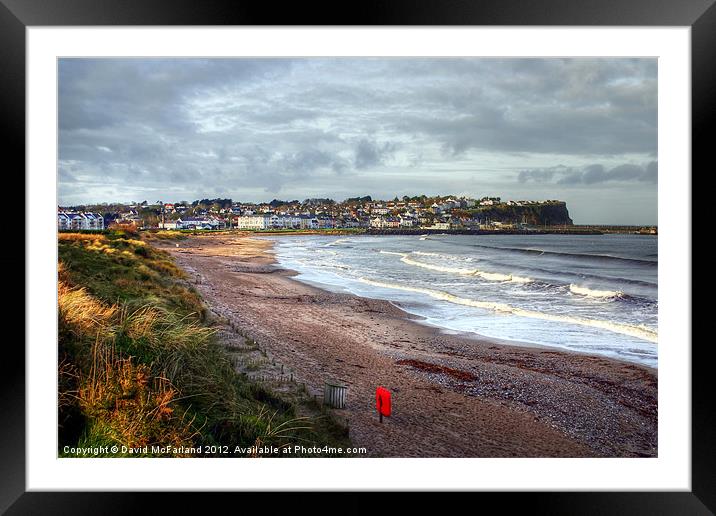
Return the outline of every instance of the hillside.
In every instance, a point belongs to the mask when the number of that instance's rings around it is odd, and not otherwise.
[[[236,371],[236,353],[256,351],[256,343],[235,334],[232,355],[218,336],[225,330],[207,311],[202,299],[167,253],[156,248],[129,231],[115,230],[98,234],[60,233],[58,243],[59,257],[58,270],[59,456],[87,456],[76,449],[95,449],[94,456],[247,456],[245,451],[235,452],[236,447],[255,448],[254,456],[282,456],[282,449],[294,443],[347,447],[347,429],[335,423],[312,399],[300,396],[300,385],[291,392],[278,392]],[[110,452],[115,445],[120,451]]]
[[[472,215],[484,220],[499,221],[505,223],[524,223],[532,225],[572,225],[573,222],[570,216],[565,202],[557,201],[545,203],[524,205],[521,206],[517,205],[499,204],[494,206],[481,207],[470,211]]]

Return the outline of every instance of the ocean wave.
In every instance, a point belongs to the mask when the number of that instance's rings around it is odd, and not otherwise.
[[[406,264],[415,266],[427,269],[432,270],[449,273],[463,275],[476,275],[478,271],[475,269],[458,268],[454,267],[448,267],[421,262],[411,259],[408,254],[403,254],[401,261]]]
[[[522,248],[498,246],[492,246],[481,244],[472,244],[473,247],[518,253],[555,256],[597,261],[612,261],[625,262],[637,264],[644,266],[658,266],[658,261],[654,260],[646,260],[638,258],[633,258],[603,254],[578,253],[574,253],[558,251],[552,251],[535,248]]]
[[[582,270],[575,272],[564,270],[550,269],[536,266],[532,264],[520,264],[520,268],[528,270],[538,275],[542,274],[546,274],[553,277],[558,277],[558,281],[568,282],[577,281],[585,279],[590,279],[636,285],[652,288],[657,288],[657,283],[619,276],[614,276],[606,274],[594,274],[585,272]],[[479,258],[482,263],[494,265],[499,265],[503,263],[501,260],[486,258]]]
[[[410,258],[410,253],[404,253],[380,250],[380,254],[384,254],[401,256],[401,262],[410,265],[435,271],[461,275],[479,277],[488,281],[503,282],[528,283],[534,281],[530,278],[510,274],[496,273],[483,271],[476,269],[471,269],[455,267],[447,267],[418,261]],[[442,257],[447,256],[434,253],[415,252],[414,254],[419,254],[427,256],[437,256]]]
[[[472,258],[467,258],[460,256],[448,254],[431,252],[417,251],[413,251],[409,253],[417,256],[424,256],[441,258],[446,259],[452,261],[472,261]]]
[[[350,241],[350,239],[337,239],[337,240],[330,242],[324,245],[324,247],[328,247],[341,244]]]
[[[623,297],[624,293],[620,291],[601,290],[597,290],[588,288],[573,284],[570,284],[569,289],[572,293],[589,297],[598,298],[614,298]]]
[[[328,268],[344,270],[348,271],[352,270],[350,267],[340,264],[333,262],[322,262],[317,264],[318,266]]]
[[[463,275],[479,277],[488,281],[524,283],[528,283],[533,281],[531,278],[523,277],[511,274],[507,274],[483,271],[478,269],[473,269],[450,267],[446,267],[438,265],[430,264],[411,259],[408,254],[403,254],[401,261],[406,264],[441,272]]]
[[[503,303],[480,301],[461,297],[442,291],[383,282],[360,277],[359,282],[382,288],[406,291],[424,294],[430,297],[456,304],[488,310],[498,313],[505,313],[524,317],[597,328],[641,339],[649,342],[658,343],[658,332],[643,325],[632,325],[595,319],[590,319],[556,314],[552,314],[519,308]]]

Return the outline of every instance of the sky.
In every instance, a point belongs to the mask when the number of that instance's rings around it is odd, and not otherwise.
[[[338,200],[365,195],[384,199],[422,194],[565,201],[575,224],[657,224],[657,59],[567,58],[496,59],[490,58],[105,59],[65,58],[59,60],[59,110],[58,201],[62,206],[106,202],[154,201],[173,202],[218,197],[250,202],[328,197]]]

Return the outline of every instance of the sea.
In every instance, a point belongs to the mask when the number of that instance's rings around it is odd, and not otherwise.
[[[522,345],[530,344],[605,356],[657,368],[658,364],[658,298],[657,294],[658,236],[618,234],[590,235],[469,235],[431,234],[427,235],[286,236],[271,237],[279,266],[297,271],[297,280],[328,290],[390,301],[407,312],[421,317],[422,323],[437,327],[448,333],[467,333]]]

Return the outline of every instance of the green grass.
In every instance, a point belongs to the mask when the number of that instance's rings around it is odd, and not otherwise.
[[[59,238],[59,259],[65,265],[69,282],[86,288],[91,294],[108,303],[120,303],[137,308],[148,304],[165,308],[185,315],[192,314],[200,319],[205,318],[205,309],[197,293],[191,289],[180,284],[177,280],[184,277],[182,271],[172,262],[167,253],[152,247],[143,241],[123,234],[119,232],[95,237],[97,235],[81,235],[86,238],[71,238],[72,234],[61,234]]]
[[[159,240],[186,240],[188,237],[188,230],[147,230],[142,233],[143,238],[150,241],[154,239]]]
[[[63,452],[64,446],[170,446],[181,447],[224,445],[233,450],[234,446],[309,444],[347,447],[349,443],[345,429],[323,416],[316,418],[297,415],[301,397],[280,395],[236,372],[229,353],[216,339],[215,332],[206,319],[206,310],[198,293],[184,281],[184,274],[174,264],[169,254],[124,231],[109,231],[104,234],[60,234],[58,242],[59,256],[59,430],[60,456],[74,456]],[[130,456],[177,455],[148,452]]]

